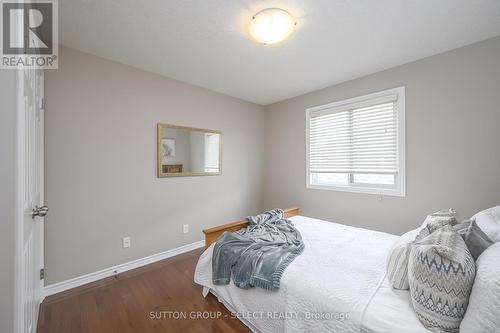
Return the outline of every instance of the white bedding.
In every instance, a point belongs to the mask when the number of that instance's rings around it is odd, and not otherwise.
[[[235,311],[253,332],[402,332],[428,332],[419,322],[412,309],[408,291],[392,290],[385,277],[385,269],[387,253],[398,237],[393,235],[300,216],[296,216],[291,219],[301,234],[306,246],[305,251],[292,262],[283,275],[280,290],[273,292],[257,288],[243,290],[236,287],[231,283],[226,286],[214,286],[211,280],[212,273],[211,262],[213,245],[207,249],[200,258],[195,271],[195,282],[211,290],[231,311]]]

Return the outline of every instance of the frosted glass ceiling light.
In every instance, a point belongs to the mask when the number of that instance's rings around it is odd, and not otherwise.
[[[266,44],[274,44],[284,40],[291,34],[296,24],[296,22],[288,12],[282,9],[276,8],[269,8],[261,11],[254,15],[250,23],[249,30],[251,36],[261,43]]]

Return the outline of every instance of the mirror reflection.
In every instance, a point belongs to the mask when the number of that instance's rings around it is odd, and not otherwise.
[[[186,127],[167,124],[158,124],[158,177],[206,175],[217,175],[221,173],[221,139],[222,133],[218,131]]]

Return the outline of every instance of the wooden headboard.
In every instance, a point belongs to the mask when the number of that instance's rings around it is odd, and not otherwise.
[[[203,230],[203,232],[205,235],[205,248],[208,248],[212,243],[216,241],[221,234],[226,231],[231,231],[233,232],[241,229],[247,227],[248,223],[246,219],[226,224],[211,228]],[[289,218],[294,216],[299,215],[299,207],[293,207],[291,208],[284,209],[284,217]]]

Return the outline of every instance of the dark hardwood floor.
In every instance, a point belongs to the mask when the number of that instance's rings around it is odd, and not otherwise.
[[[41,305],[38,328],[38,333],[87,333],[164,332],[251,332],[239,320],[231,318],[229,311],[210,293],[205,299],[201,294],[202,288],[193,281],[195,265],[203,250],[196,250],[108,278],[80,287],[47,297]],[[191,319],[195,317],[207,317],[213,317],[206,319]]]

